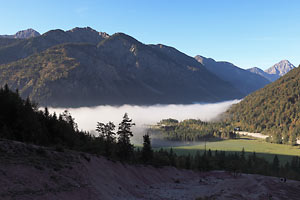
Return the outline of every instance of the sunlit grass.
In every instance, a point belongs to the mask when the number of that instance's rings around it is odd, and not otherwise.
[[[259,156],[265,157],[268,161],[272,161],[274,157],[274,154],[277,154],[282,165],[286,163],[286,162],[291,160],[292,156],[300,156],[300,147],[298,146],[285,145],[281,144],[268,143],[261,139],[257,139],[249,137],[243,137],[239,139],[233,139],[217,141],[212,141],[206,142],[206,150],[211,150],[214,154],[215,150],[229,152],[227,153],[241,152],[243,147],[247,155],[252,154],[254,152]],[[185,154],[189,154],[194,155],[198,151],[204,152],[205,148],[205,143],[200,143],[202,144],[187,146],[183,146],[173,147],[174,152],[179,155]],[[166,147],[168,149],[172,147]]]
[[[276,154],[285,155],[300,156],[300,150],[299,146],[295,146],[279,144],[268,143],[262,140],[254,139],[247,137],[243,137],[239,139],[234,139],[226,140],[211,142],[206,142],[206,149],[217,150],[228,151],[240,151],[244,148],[245,152],[252,152],[261,153]],[[194,149],[203,150],[205,149],[205,145],[204,144],[201,144],[192,146],[187,146],[175,147],[178,149],[183,149],[192,150]]]

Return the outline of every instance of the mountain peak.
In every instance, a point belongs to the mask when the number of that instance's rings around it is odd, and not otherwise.
[[[270,67],[269,69],[265,70],[266,73],[271,74],[275,74],[281,76],[285,75],[286,73],[295,68],[296,67],[287,60],[283,60]]]
[[[40,36],[40,33],[31,28],[30,28],[26,30],[19,31],[15,34],[15,38],[23,39],[27,39],[28,38]]]
[[[253,73],[259,74],[263,76],[262,73],[265,73],[263,70],[257,67],[252,67],[254,68],[250,68],[246,70],[249,71]]]
[[[26,39],[34,37],[40,36],[40,33],[31,28],[28,29],[19,31],[16,34],[12,35],[0,35],[0,38],[7,38],[22,39]]]
[[[72,33],[83,34],[93,34],[101,36],[103,38],[108,38],[109,36],[110,35],[104,32],[99,32],[95,30],[90,27],[76,27],[66,32]]]

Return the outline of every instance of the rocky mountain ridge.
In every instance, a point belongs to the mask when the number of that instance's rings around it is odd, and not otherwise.
[[[38,37],[20,41],[0,48],[0,71],[0,85],[8,84],[12,89],[18,89],[23,98],[28,96],[41,105],[63,107],[93,106],[107,104],[111,105],[134,104],[157,104],[207,102],[215,102],[239,98],[244,96],[230,84],[218,78],[194,59],[173,48],[161,45],[146,45],[123,33],[117,33],[111,36],[86,28],[77,28],[70,31],[52,30]]]
[[[211,72],[217,76],[221,79],[228,82],[236,88],[242,93],[246,96],[247,95],[261,88],[270,83],[270,81],[265,78],[260,76],[256,74],[254,74],[246,70],[240,68],[228,62],[222,62],[218,61],[218,62],[211,58],[206,58],[202,56],[198,55],[194,58],[199,62]]]
[[[0,35],[0,38],[4,38],[19,39],[26,39],[34,37],[36,37],[40,36],[40,33],[36,31],[33,29],[30,28],[25,30],[19,31],[15,34],[13,35]]]
[[[248,69],[247,70],[253,73],[258,74],[266,78],[272,82],[278,79],[282,76],[289,72],[291,70],[295,68],[296,67],[287,60],[282,60],[271,67],[267,69],[264,71],[259,68],[256,67]]]

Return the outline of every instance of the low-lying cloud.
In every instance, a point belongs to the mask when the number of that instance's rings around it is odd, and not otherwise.
[[[155,124],[162,119],[171,118],[176,119],[180,121],[186,119],[199,119],[203,121],[209,121],[215,118],[220,114],[228,109],[231,105],[239,102],[239,100],[233,100],[229,101],[217,103],[201,104],[179,105],[163,105],[141,106],[130,105],[116,106],[102,106],[92,107],[70,108],[49,108],[49,112],[55,112],[58,114],[62,113],[64,110],[68,110],[74,118],[80,130],[93,131],[95,130],[97,122],[106,123],[110,121],[114,122],[116,126],[121,122],[124,113],[128,113],[129,116],[133,121],[136,125],[133,131],[135,135],[141,135],[145,129],[147,125]]]

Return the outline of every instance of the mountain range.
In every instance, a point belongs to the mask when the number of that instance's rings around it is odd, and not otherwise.
[[[36,31],[32,29],[21,31],[13,35],[0,36],[0,86],[7,84],[14,89],[18,89],[23,98],[28,97],[44,106],[65,107],[91,106],[107,104],[111,105],[132,104],[157,104],[205,102],[216,102],[241,98],[263,87],[274,80],[269,77],[281,76],[295,66],[286,61],[282,61],[266,72],[256,68],[244,70],[228,62],[219,62],[199,55],[194,58],[187,55],[172,47],[161,44],[153,45],[146,45],[123,33],[116,33],[112,35],[87,27],[85,28],[76,28],[66,31],[58,29],[49,31],[41,35]]]
[[[270,81],[272,82],[280,78],[280,77],[284,75],[291,70],[295,68],[296,67],[287,60],[283,60],[278,63],[277,63],[271,67],[264,71],[259,68],[255,67],[247,70],[253,73],[258,74],[264,77]]]
[[[257,74],[252,73],[246,70],[240,68],[228,62],[216,62],[214,59],[210,58],[206,58],[202,56],[198,55],[194,58],[208,69],[211,72],[216,75],[221,79],[226,81],[233,85],[236,88],[245,96],[261,88],[270,83],[271,82],[267,79]]]
[[[12,89],[18,89],[21,96],[28,97],[42,105],[61,107],[91,106],[105,104],[115,105],[128,104],[184,103],[203,102],[215,102],[239,98],[245,95],[228,82],[221,79],[209,71],[199,62],[174,48],[163,45],[146,45],[123,33],[117,33],[110,36],[105,33],[96,31],[88,27],[86,28],[75,28],[68,31],[52,30],[40,36],[23,39],[12,39],[8,43],[2,42],[0,48],[0,85],[8,84]]]

